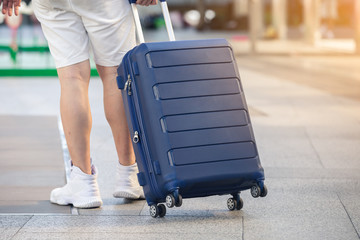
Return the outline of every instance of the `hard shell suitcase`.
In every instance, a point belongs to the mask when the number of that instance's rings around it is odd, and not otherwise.
[[[253,197],[266,196],[267,190],[264,184],[264,171],[260,162],[248,110],[237,67],[231,47],[225,39],[215,39],[211,40],[181,41],[142,43],[127,53],[118,69],[117,83],[122,93],[128,124],[139,169],[138,180],[144,191],[151,217],[166,216],[166,207],[161,203],[165,202],[167,207],[181,206],[183,198],[188,198],[229,194],[233,196],[226,202],[230,210],[240,209],[244,205],[239,192],[250,189]],[[166,3],[161,2],[170,37],[174,41]],[[135,4],[132,4],[133,12],[135,17],[139,39],[143,42],[143,38]]]

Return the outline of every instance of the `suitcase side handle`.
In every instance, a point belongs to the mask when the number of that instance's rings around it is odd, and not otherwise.
[[[169,38],[170,41],[175,41],[175,37],[173,27],[172,25],[170,16],[167,3],[166,0],[160,0],[161,7],[165,22],[167,31]],[[140,43],[144,43],[145,41],[142,28],[141,26],[140,19],[137,8],[136,4],[136,0],[129,0],[129,1],[131,5],[134,18],[135,22],[137,35],[140,42]]]
[[[138,1],[136,0],[129,0],[129,2],[130,4],[135,3]],[[166,2],[166,0],[160,0],[160,2]]]

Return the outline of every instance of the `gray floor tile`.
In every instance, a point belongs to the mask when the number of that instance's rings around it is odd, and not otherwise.
[[[5,240],[10,239],[19,231],[21,227],[23,227],[25,223],[29,221],[31,218],[31,216],[0,216],[0,239]]]
[[[78,209],[79,214],[82,215],[108,215],[123,216],[127,216],[131,215],[134,216],[138,216],[142,210],[145,204],[145,200],[133,200],[135,201],[120,198],[116,199],[117,198],[104,199],[103,197],[103,204],[101,208],[91,209]]]
[[[64,213],[63,208],[55,207],[49,203],[49,195],[51,190],[56,187],[65,183],[63,156],[58,127],[58,118],[55,116],[28,116],[0,115],[0,149],[1,153],[0,162],[1,169],[0,186],[0,213]]]
[[[285,192],[284,193],[278,192],[270,192],[270,188],[268,197],[257,199],[253,199],[249,194],[243,195],[244,204],[243,213],[244,217],[251,217],[259,219],[264,218],[290,218],[295,216],[301,218],[307,219],[328,218],[345,218],[347,217],[337,196],[336,193],[323,193],[312,195],[310,193],[304,194],[300,194]]]
[[[51,186],[47,187],[39,187],[33,186],[35,187],[27,186],[15,186],[17,187],[12,186],[0,185],[0,190],[2,194],[0,196],[0,200],[3,201],[14,201],[18,200],[31,201],[44,200],[49,201],[51,189],[55,188]]]
[[[71,214],[70,207],[71,206],[60,206],[55,204],[51,204],[49,200],[35,200],[31,201],[19,200],[15,200],[17,201],[11,200],[13,201],[0,201],[0,213],[5,214],[60,214]]]
[[[269,195],[265,199],[272,194],[276,195],[279,194],[300,195],[309,196],[320,196],[327,197],[331,198],[338,194],[339,195],[346,194],[349,192],[354,193],[360,195],[360,179],[331,179],[327,178],[321,179],[304,179],[298,178],[296,179],[276,178],[265,179],[265,182],[269,190]],[[247,192],[246,195],[250,195]]]
[[[279,218],[275,217],[269,218],[244,218],[244,240],[256,240],[260,239],[275,240],[317,240],[321,239],[334,240],[355,240],[359,238],[347,218],[321,218],[321,217],[314,219],[303,218],[294,216],[290,218]]]
[[[360,133],[356,136],[350,135],[341,137],[337,136],[334,136],[330,138],[313,138],[312,141],[323,163],[326,168],[341,168],[356,169],[360,169]],[[342,147],[336,147],[340,145]]]
[[[47,166],[43,166],[40,168],[37,166],[22,167],[12,166],[1,166],[0,173],[0,185],[5,185],[9,187],[20,186],[38,187],[42,187],[53,186],[53,187],[61,185],[64,181],[65,173],[64,175],[63,171],[59,173],[59,168],[55,166],[53,167]],[[26,182],[24,182],[24,176],[26,176]]]
[[[261,161],[264,167],[277,167],[284,168],[288,167],[297,168],[322,168],[322,164],[319,159],[316,152],[308,138],[304,127],[297,127],[277,126],[272,128],[261,126],[254,131],[261,132],[261,137],[257,137],[257,144]]]
[[[59,115],[59,98],[60,94],[59,87],[59,82],[57,78],[38,78],[34,79],[24,78],[6,78],[8,79],[1,78],[0,88],[1,98],[6,100],[0,102],[0,114],[19,115]]]
[[[81,240],[85,239],[89,240],[96,239],[94,240],[113,239],[120,239],[135,240],[144,239],[148,240],[169,239],[190,240],[188,239],[205,240],[210,240],[217,239],[215,240],[224,239],[239,239],[242,237],[238,234],[214,233],[209,234],[203,233],[187,233],[185,228],[182,233],[161,233],[161,236],[157,233],[115,233],[77,233],[19,233],[12,239],[17,240],[31,240],[35,239],[37,240],[58,239]]]
[[[280,178],[284,179],[287,178],[292,179],[290,178],[307,179],[346,179],[359,180],[360,178],[359,170],[355,168],[351,169],[345,168],[333,168],[329,169],[321,168],[283,168],[269,167],[265,167],[266,178]]]
[[[353,192],[348,191],[347,194],[345,194],[339,195],[339,196],[350,219],[360,238],[360,200],[359,202],[360,197],[358,196],[360,195],[357,191],[357,194],[351,193]]]
[[[241,236],[242,232],[242,219],[235,216],[231,217],[198,217],[176,216],[170,216],[163,218],[154,219],[149,216],[35,216],[21,229],[20,234],[43,233],[62,233],[70,231],[74,234],[77,233],[115,233],[150,234],[154,233],[161,234],[171,233],[176,235],[183,233],[185,228],[187,234],[220,234]]]

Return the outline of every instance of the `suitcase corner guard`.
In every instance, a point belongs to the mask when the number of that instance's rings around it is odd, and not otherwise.
[[[146,184],[146,180],[144,175],[145,174],[141,172],[137,174],[138,180],[140,186],[145,186]]]

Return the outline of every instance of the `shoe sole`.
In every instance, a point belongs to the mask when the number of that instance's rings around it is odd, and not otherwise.
[[[77,208],[97,208],[101,206],[102,206],[103,202],[100,200],[95,200],[95,201],[79,202],[73,203],[73,206]]]
[[[141,200],[145,199],[143,195],[142,197],[141,195],[128,192],[124,191],[118,191],[113,194],[113,196],[116,198],[123,198],[137,200]]]
[[[72,204],[74,207],[79,208],[97,208],[101,206],[102,206],[103,203],[102,200],[96,199],[98,198],[93,199],[89,199],[81,201],[63,200],[59,200],[51,198],[50,201],[51,202],[55,204],[61,205],[63,206]]]

